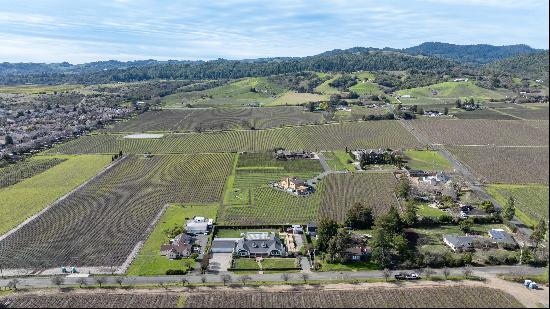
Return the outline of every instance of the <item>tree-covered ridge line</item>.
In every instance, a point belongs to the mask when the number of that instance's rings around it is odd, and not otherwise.
[[[221,59],[209,61],[180,61],[172,60],[166,61],[146,60],[123,62],[111,60],[74,65],[65,62],[49,64],[37,63],[0,63],[0,84],[49,83],[68,83],[85,84],[134,81],[156,79],[203,79],[238,78],[254,76],[266,76],[307,71],[336,72],[352,72],[361,70],[376,71],[394,71],[417,70],[439,73],[469,71],[477,69],[473,64],[481,64],[513,55],[532,53],[538,51],[525,45],[501,46],[479,45],[457,45],[441,43],[425,43],[418,46],[406,49],[376,48],[357,47],[344,50],[336,49],[313,56],[301,57],[289,57],[234,60]]]

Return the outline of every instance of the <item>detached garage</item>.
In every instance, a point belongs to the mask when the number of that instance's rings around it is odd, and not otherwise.
[[[211,252],[214,253],[233,253],[237,242],[241,239],[239,238],[216,238],[212,241]]]

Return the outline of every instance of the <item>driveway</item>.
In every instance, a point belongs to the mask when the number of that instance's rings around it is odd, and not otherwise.
[[[223,272],[227,272],[229,267],[231,267],[232,257],[232,253],[213,253],[209,263],[208,270],[211,273],[218,274],[216,273]]]

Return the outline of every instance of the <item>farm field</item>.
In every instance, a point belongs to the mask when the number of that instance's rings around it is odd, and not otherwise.
[[[270,151],[277,147],[293,150],[307,150],[311,151],[326,150],[352,149],[389,147],[394,149],[405,148],[412,148],[420,146],[417,140],[396,121],[367,121],[350,123],[282,128],[266,130],[254,130],[206,133],[170,134],[161,139],[123,139],[124,135],[106,134],[85,136],[51,149],[48,153],[54,154],[59,153],[73,154],[88,153],[107,153],[111,154],[119,152],[141,154],[145,152],[158,153],[186,153],[239,152],[243,151],[252,152]]]
[[[228,225],[279,224],[300,222],[298,220],[314,220],[318,207],[317,193],[306,197],[297,196],[268,187],[268,183],[280,181],[285,177],[299,177],[305,179],[310,179],[321,173],[323,169],[318,160],[294,160],[282,161],[274,159],[272,152],[250,153],[240,154],[235,170],[234,181],[227,187],[223,206],[220,212],[220,223]]]
[[[504,99],[506,95],[512,95],[511,91],[503,89],[495,90],[491,90],[479,87],[472,82],[444,82],[428,86],[396,91],[400,95],[411,95],[413,98],[402,98],[401,101],[404,104],[419,104],[428,103],[432,104],[438,102],[442,103],[449,102],[453,103],[457,99],[473,98],[477,101],[488,101],[491,99]],[[432,90],[437,91],[436,95],[432,95]]]
[[[0,168],[0,188],[8,187],[17,183],[25,179],[32,177],[45,171],[65,161],[67,158],[58,157],[60,158],[52,157],[33,157],[22,162],[18,162],[18,164],[14,164],[10,165]]]
[[[60,92],[71,91],[83,88],[83,85],[70,85],[64,84],[66,85],[29,85],[7,86],[0,86],[0,93],[8,93],[29,94],[34,94],[49,93]]]
[[[225,181],[230,172],[233,154],[205,154],[200,156],[181,156],[170,155],[147,158],[135,156],[127,157],[105,173],[78,190],[31,222],[0,242],[0,263],[5,268],[53,268],[61,265],[94,266],[119,266],[123,263],[138,241],[145,240],[147,229],[164,205],[175,202],[200,204],[221,202]]]
[[[258,129],[262,129],[275,128],[285,126],[294,126],[310,124],[320,124],[322,121],[322,115],[318,113],[305,112],[301,107],[282,107],[262,108],[244,108],[190,109],[180,109],[156,111],[147,112],[129,120],[118,123],[106,131],[113,132],[157,132],[161,131],[180,132],[193,132],[217,130]]]
[[[201,216],[209,218],[216,218],[218,206],[218,204],[199,205],[173,204],[168,207],[134,260],[127,271],[127,276],[138,276],[165,275],[167,270],[174,269],[178,269],[187,270],[189,266],[193,267],[195,263],[192,259],[171,260],[164,256],[159,256],[159,249],[162,244],[168,243],[170,237],[164,232],[177,226],[183,226],[187,220],[197,216]]]
[[[523,306],[510,295],[499,290],[483,287],[454,286],[456,287],[404,288],[382,288],[359,290],[335,290],[280,292],[231,292],[197,293],[189,294],[186,299],[186,308],[220,308],[224,307],[241,308],[364,308],[419,308],[430,307],[445,308],[484,307],[488,308],[517,307]]]
[[[386,172],[365,172],[367,173],[343,174],[332,174],[323,179],[323,184],[320,211],[320,216],[333,218],[340,223],[344,221],[348,209],[356,202],[360,202],[372,208],[375,215],[386,212],[392,206],[399,207],[394,194],[394,189],[396,180],[392,173]]]
[[[145,293],[141,294],[135,293],[59,293],[55,294],[29,295],[16,295],[7,297],[0,299],[0,303],[9,299],[10,305],[6,308],[176,308],[180,297],[178,294],[157,293]]]
[[[548,222],[549,215],[549,211],[548,207],[549,203],[549,187],[540,185],[514,185],[499,184],[495,185],[489,185],[487,188],[488,193],[492,195],[500,204],[504,205],[510,195],[515,198],[516,214],[521,221],[531,226],[535,226],[542,217]]]
[[[364,82],[360,81],[355,85],[350,87],[349,90],[354,92],[360,95],[379,95],[383,94],[383,93],[378,84],[369,82]]]
[[[509,115],[523,119],[530,120],[549,120],[549,104],[506,104],[502,103],[500,104],[487,104],[494,109],[503,113],[509,114]]]
[[[502,113],[498,110],[490,109],[480,109],[472,111],[466,111],[454,108],[456,109],[450,110],[450,114],[459,119],[477,119],[500,120],[517,120],[519,119],[511,115]]]
[[[530,184],[531,183],[548,184],[549,147],[501,147],[483,146],[479,147],[457,146],[446,146],[445,148],[450,151],[453,156],[469,167],[469,169],[477,178],[486,183]]]
[[[0,235],[2,235],[52,203],[94,176],[111,162],[111,156],[91,155],[85,155],[83,156],[75,156],[53,157],[36,158],[22,164],[28,164],[32,161],[32,167],[38,171],[38,164],[43,167],[42,162],[54,162],[50,160],[66,160],[40,173],[9,186],[0,189],[0,231]],[[0,174],[0,179],[11,179],[9,178],[2,178],[5,176]],[[29,170],[30,174],[34,172]]]
[[[430,170],[441,171],[453,171],[453,166],[451,162],[450,162],[437,151],[417,150],[407,150],[404,152],[406,163],[406,165],[415,170],[425,170],[432,171]]]
[[[258,105],[272,102],[280,95],[286,92],[286,89],[274,83],[269,82],[267,78],[259,77],[252,77],[238,80],[225,85],[201,91],[190,92],[184,93],[179,97],[180,107],[187,104],[191,104],[196,107],[224,107],[231,106],[236,107],[250,105]],[[165,103],[165,106],[174,106],[173,100]]]
[[[486,145],[509,146],[548,146],[549,142],[548,121],[495,120],[467,120],[419,119],[411,122],[414,128],[437,144],[454,145]]]
[[[273,101],[268,103],[263,104],[263,106],[267,106],[290,105],[300,105],[305,103],[314,102],[320,102],[329,100],[329,95],[322,95],[310,93],[287,92],[282,95],[278,97]]]

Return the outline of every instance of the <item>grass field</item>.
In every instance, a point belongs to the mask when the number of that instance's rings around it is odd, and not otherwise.
[[[0,168],[0,188],[4,188],[15,184],[26,179],[39,174],[66,160],[67,159],[60,157],[48,156],[44,157],[37,156],[18,162],[15,164],[10,164],[4,167]]]
[[[396,182],[395,178],[392,173],[382,172],[369,172],[367,173],[345,174],[335,174],[327,176],[323,181],[320,216],[329,217],[334,219],[341,223],[344,221],[348,209],[356,202],[360,202],[373,209],[374,214],[379,214],[384,213],[392,206],[399,207],[394,194],[394,189]]]
[[[0,86],[0,93],[7,93],[30,94],[37,94],[48,93],[48,94],[56,92],[63,92],[70,91],[83,88],[85,86],[79,85],[68,85],[32,85],[10,86]]]
[[[0,235],[5,233],[55,201],[95,175],[112,161],[110,156],[92,155],[84,155],[82,156],[65,156],[59,157],[67,160],[41,173],[10,186],[0,190],[0,230]]]
[[[127,275],[132,276],[140,276],[165,275],[167,270],[174,269],[188,270],[189,266],[194,267],[195,261],[190,259],[171,260],[164,256],[159,256],[159,249],[162,244],[168,243],[169,239],[165,232],[165,230],[184,225],[187,220],[195,216],[201,216],[209,218],[216,218],[218,208],[218,204],[198,205],[174,204],[167,208],[161,219],[157,224],[137,256],[130,266],[127,271]]]
[[[163,102],[164,107],[182,107],[182,105],[191,104],[197,107],[243,106],[253,104],[263,104],[272,102],[278,96],[286,92],[287,90],[276,84],[269,82],[267,78],[259,77],[252,77],[238,80],[225,85],[201,91],[189,92],[176,95],[173,97],[168,96]]]
[[[320,93],[327,95],[335,94],[339,94],[340,92],[338,89],[331,86],[329,84],[342,75],[339,74],[335,74],[331,79],[327,80],[320,85],[315,88],[313,92]]]
[[[48,153],[65,153],[69,154],[90,153],[107,153],[111,154],[119,152],[141,154],[145,152],[157,153],[181,153],[186,154],[224,152],[251,152],[272,151],[276,146],[291,150],[307,150],[311,151],[328,150],[354,149],[387,147],[395,149],[420,147],[419,142],[396,121],[367,121],[349,123],[293,127],[265,130],[254,130],[206,133],[170,134],[160,139],[124,139],[124,135],[108,134],[85,136],[51,149]]]
[[[417,211],[417,215],[424,217],[428,217],[437,218],[441,216],[442,215],[447,215],[448,213],[442,210],[434,208],[424,204],[422,204],[418,206]]]
[[[239,269],[250,270],[260,270],[260,266],[259,265],[255,260],[256,259],[246,258],[238,258],[234,260],[234,267],[237,271]]]
[[[341,263],[337,263],[331,264],[321,260],[321,271],[362,271],[375,270],[379,270],[379,266],[372,262],[359,262]]]
[[[498,184],[496,185],[488,185],[487,190],[500,204],[505,205],[508,198],[510,196],[514,197],[516,201],[516,214],[521,221],[526,224],[534,227],[539,221],[542,218],[548,221],[549,209],[548,210],[549,200],[549,187],[541,185],[514,185]]]
[[[360,95],[379,95],[383,94],[383,93],[378,84],[367,82],[360,81],[355,85],[349,88],[349,90],[354,92]]]
[[[320,102],[329,100],[329,95],[322,95],[310,93],[287,92],[282,95],[278,97],[273,101],[262,105],[267,106],[290,105],[299,105],[310,102]]]
[[[452,103],[457,99],[473,98],[477,101],[488,101],[491,99],[504,99],[506,95],[512,95],[512,92],[507,90],[491,90],[479,87],[472,82],[444,82],[428,86],[396,91],[400,95],[411,95],[413,98],[402,98],[400,99],[403,104],[430,104],[448,102]],[[432,95],[432,90],[438,91],[437,95]]]
[[[407,150],[404,152],[405,156],[406,164],[412,169],[418,170],[439,171],[453,171],[453,165],[437,151],[417,150]]]

